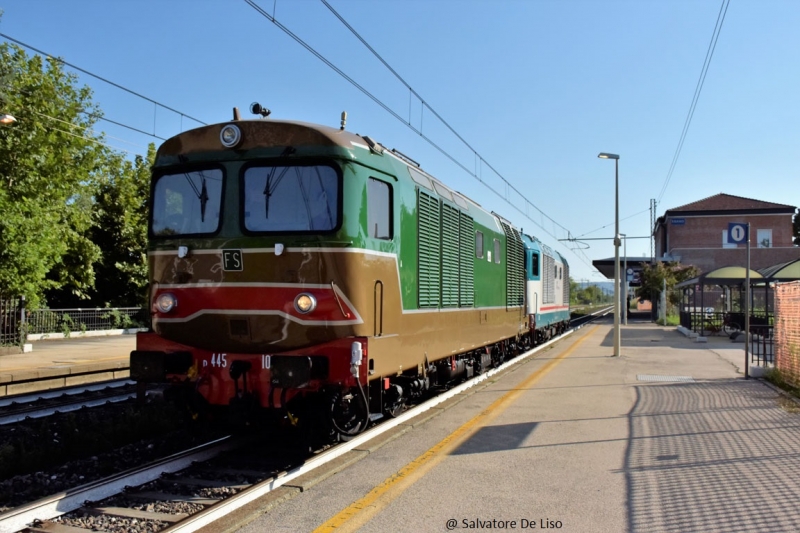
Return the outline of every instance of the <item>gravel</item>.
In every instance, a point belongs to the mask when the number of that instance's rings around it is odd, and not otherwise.
[[[169,404],[121,407],[115,404],[22,422],[4,428],[0,433],[0,479],[0,513],[61,491],[79,486],[208,441],[214,434],[206,431],[193,431]]]

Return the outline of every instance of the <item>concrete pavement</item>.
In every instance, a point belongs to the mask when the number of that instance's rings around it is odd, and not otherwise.
[[[129,374],[129,365],[130,353],[135,347],[135,334],[100,337],[89,337],[77,339],[43,340],[33,342],[33,351],[26,353],[0,355],[0,396],[29,393],[34,391],[78,385],[92,382],[126,378]]]
[[[669,328],[631,321],[622,331],[622,357],[613,358],[611,320],[582,329],[545,351],[451,400],[447,409],[434,409],[436,416],[424,415],[385,437],[383,446],[366,445],[350,453],[353,465],[334,469],[314,481],[286,486],[215,527],[220,531],[256,518],[238,531],[366,531],[553,530],[575,532],[771,532],[800,530],[800,462],[797,458],[800,439],[800,408],[759,380],[744,380],[736,367],[745,363],[743,346],[730,344],[724,339],[698,344]]]

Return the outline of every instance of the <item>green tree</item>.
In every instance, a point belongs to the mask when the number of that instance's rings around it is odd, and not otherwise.
[[[602,289],[596,285],[588,285],[585,287],[581,288],[579,284],[570,278],[570,302],[573,304],[579,304],[584,305],[604,303],[612,300],[611,297],[603,293]]]
[[[64,72],[59,62],[51,58],[28,57],[22,49],[5,42],[0,47],[0,78],[3,84],[0,94],[0,111],[16,116],[18,122],[0,128],[0,273],[0,296],[25,295],[32,306],[40,304],[46,289],[63,288],[83,297],[94,284],[93,264],[100,256],[99,248],[87,237],[93,222],[91,209],[87,209],[96,191],[97,177],[103,173],[107,162],[108,151],[102,144],[102,138],[94,135],[91,128],[100,115],[99,110],[92,102],[90,88],[77,86],[77,76]]]
[[[638,295],[641,300],[645,300],[656,301],[663,289],[664,281],[666,281],[666,286],[668,298],[668,302],[673,305],[679,305],[681,296],[672,289],[680,282],[699,276],[699,269],[691,265],[683,265],[679,263],[671,262],[666,263],[659,261],[652,265],[642,262],[642,274],[641,272],[642,285],[638,290]]]
[[[102,256],[95,264],[96,284],[93,299],[96,305],[117,307],[147,305],[146,287],[148,282],[146,256],[150,170],[155,160],[156,148],[151,142],[146,157],[136,156],[133,162],[118,157],[112,168],[116,170],[104,179],[99,188],[94,205],[96,223],[91,233],[92,241],[102,249]]]

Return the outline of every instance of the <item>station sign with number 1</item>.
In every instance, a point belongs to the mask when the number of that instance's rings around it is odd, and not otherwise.
[[[729,242],[738,244],[747,242],[748,238],[748,229],[746,223],[728,223]]]

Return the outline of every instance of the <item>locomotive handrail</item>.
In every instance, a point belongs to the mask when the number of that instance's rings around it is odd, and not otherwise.
[[[384,295],[383,284],[381,280],[376,280],[374,288],[374,315],[375,320],[374,329],[374,334],[376,337],[382,335],[383,329],[383,301]],[[378,323],[378,302],[377,297],[378,285],[380,285],[380,320]],[[378,330],[378,325],[380,326]]]

